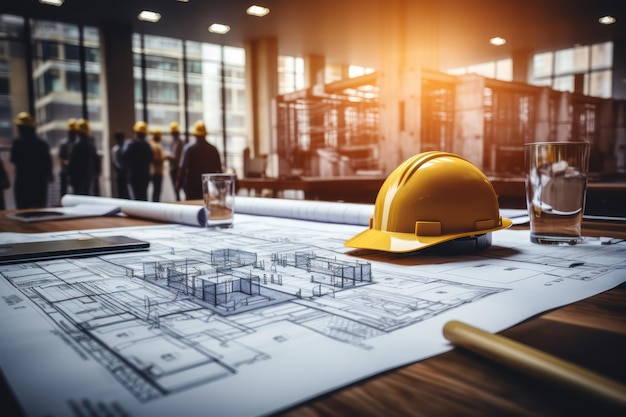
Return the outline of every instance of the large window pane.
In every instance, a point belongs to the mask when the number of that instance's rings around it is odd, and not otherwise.
[[[280,95],[296,91],[304,88],[304,59],[299,57],[283,56],[278,56],[278,93]],[[325,82],[329,82],[327,78]]]
[[[60,162],[57,157],[58,147],[66,136],[66,126],[69,118],[87,118],[90,122],[91,131],[98,151],[102,156],[108,149],[104,149],[102,134],[100,84],[99,35],[97,29],[84,26],[82,35],[78,26],[57,22],[41,20],[34,20],[31,25],[34,56],[33,72],[35,91],[35,107],[38,124],[38,134],[49,143],[55,164],[55,180],[49,192],[49,205],[58,205],[60,196],[59,181]],[[108,183],[108,167],[105,167],[99,181],[103,185]],[[86,59],[82,66],[80,61],[82,56]],[[85,115],[83,108],[83,103],[87,103]],[[83,82],[83,69],[86,83]],[[82,47],[84,55],[81,54]]]
[[[225,77],[224,81],[225,89],[225,102],[224,106],[226,114],[226,134],[227,142],[226,149],[227,167],[233,169],[239,174],[243,174],[243,152],[247,144],[246,138],[245,113],[246,108],[245,81],[245,53],[242,48],[224,47],[223,52],[225,72]]]
[[[200,82],[202,86],[203,94],[203,100],[202,104],[203,110],[201,119],[204,120],[206,126],[209,132],[209,141],[217,147],[222,153],[224,148],[222,137],[222,120],[221,79],[221,47],[217,45],[203,43],[201,51],[202,53],[202,74]]]
[[[537,78],[548,77],[552,76],[553,62],[553,54],[554,53],[550,52],[545,53],[535,54],[533,58],[533,77]]]
[[[495,62],[489,62],[487,63],[479,64],[468,67],[468,73],[473,73],[481,75],[485,77],[491,78],[495,78]]]
[[[503,60],[496,61],[496,78],[500,80],[507,81],[513,81],[513,63],[512,59],[505,59]]]
[[[182,122],[184,111],[184,82],[181,71],[183,59],[183,44],[181,40],[159,36],[143,35],[143,50],[141,49],[142,43],[141,35],[134,34],[133,39],[135,90],[135,95],[138,121],[143,119],[143,107],[144,93],[147,101],[147,122],[151,130],[158,129],[166,133],[163,138],[163,145],[167,150],[171,141],[169,134],[169,124],[174,121],[183,126]],[[145,84],[147,91],[143,91],[142,53],[145,57]]]
[[[610,98],[612,94],[611,88],[612,84],[612,71],[607,70],[605,71],[599,71],[593,72],[589,75],[588,80],[589,87],[588,88],[588,94],[592,96],[604,98]]]
[[[568,76],[554,77],[553,88],[556,90],[573,92],[574,90],[574,78],[573,74]]]
[[[612,84],[611,71],[613,63],[613,42],[606,42],[587,46],[579,46],[554,52],[535,54],[533,58],[533,72],[530,83],[536,85],[548,85],[558,90],[574,92],[575,87],[574,74],[583,74],[584,80],[583,91],[576,91],[583,94],[605,98],[610,98],[612,94]]]
[[[555,57],[555,74],[558,75],[562,74],[583,72],[587,70],[589,66],[589,46],[582,46],[578,47],[557,51]]]
[[[611,68],[613,64],[613,43],[611,42],[604,43],[592,45],[591,52],[591,69],[604,69]]]
[[[26,66],[24,48],[22,43],[17,41],[23,37],[24,19],[16,16],[0,14],[0,30],[5,36],[0,41],[0,157],[13,185],[14,167],[10,160],[10,150],[12,141],[15,135],[13,119],[17,113],[28,109],[27,85],[28,76],[25,70]],[[4,190],[5,207],[10,210],[15,208],[13,189]]]

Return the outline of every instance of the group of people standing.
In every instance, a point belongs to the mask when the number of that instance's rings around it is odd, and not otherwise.
[[[209,173],[222,172],[221,158],[218,149],[206,140],[208,133],[205,124],[201,121],[196,122],[192,131],[195,141],[185,144],[180,136],[180,129],[177,122],[171,122],[170,127],[171,142],[169,152],[165,152],[162,145],[162,131],[155,128],[151,133],[151,141],[148,141],[148,126],[146,122],[140,121],[133,126],[134,138],[130,139],[124,139],[124,134],[120,132],[116,133],[115,138],[116,143],[112,149],[112,159],[116,177],[116,187],[118,191],[118,197],[148,201],[148,187],[152,182],[152,193],[151,200],[156,202],[160,201],[164,179],[165,161],[169,161],[170,167],[169,173],[176,200],[181,200],[181,189],[187,199],[202,199],[201,173]]]
[[[186,199],[202,199],[201,174],[222,172],[222,163],[218,149],[206,140],[208,132],[202,120],[195,123],[191,132],[195,139],[184,144],[178,123],[170,123],[171,144],[167,153],[162,146],[162,133],[158,128],[149,133],[147,122],[139,121],[133,126],[134,138],[126,139],[124,134],[119,132],[114,135],[115,143],[111,151],[112,163],[115,173],[117,197],[148,201],[148,186],[152,183],[152,201],[159,202],[163,189],[166,161],[169,161],[169,174],[176,200],[180,200],[182,191]],[[42,208],[47,206],[48,184],[54,180],[52,160],[49,143],[37,136],[35,120],[28,112],[20,112],[14,121],[19,135],[12,142],[10,160],[15,165],[13,189],[17,209]],[[58,158],[60,166],[60,196],[70,192],[83,195],[100,195],[99,178],[101,171],[101,160],[92,136],[89,122],[85,119],[69,119],[67,125],[67,136],[58,147]],[[0,164],[0,174],[4,173],[7,178],[0,178],[0,186],[9,181],[4,169]]]

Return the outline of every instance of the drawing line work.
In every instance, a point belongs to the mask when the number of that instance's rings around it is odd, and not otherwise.
[[[231,248],[198,251],[189,249],[178,252],[164,246],[141,254],[108,255],[97,258],[57,260],[0,268],[0,273],[51,318],[78,349],[94,358],[140,400],[145,401],[233,375],[241,367],[270,359],[269,354],[237,340],[271,323],[289,322],[334,340],[368,349],[367,340],[412,324],[461,305],[504,290],[499,288],[475,286],[422,277],[405,278],[383,273],[380,282],[375,281],[371,263],[348,258],[318,256],[312,251],[288,251],[288,241],[274,241],[280,252],[271,248],[262,258],[259,253]],[[400,295],[393,291],[404,287],[406,294]]]
[[[2,296],[0,302],[14,310],[36,305],[37,314],[50,322],[51,332],[84,361],[94,362],[125,393],[144,406],[202,391],[209,392],[248,377],[272,365],[296,373],[318,353],[327,362],[329,352],[343,361],[358,357],[393,363],[393,355],[386,352],[385,344],[396,346],[412,328],[464,308],[477,306],[515,291],[516,286],[531,281],[548,288],[575,282],[595,281],[626,268],[621,247],[604,254],[608,268],[595,268],[593,264],[570,266],[577,261],[574,247],[569,257],[535,261],[538,255],[495,246],[493,251],[456,257],[396,258],[392,263],[374,256],[355,256],[345,248],[338,227],[319,230],[315,223],[298,223],[298,230],[254,220],[219,231],[176,225],[126,229],[129,235],[152,243],[148,252],[111,254],[94,257],[61,259],[0,266],[0,275],[15,291]],[[79,232],[92,236],[116,231]],[[58,237],[76,238],[78,233],[66,233]],[[81,400],[70,396],[64,403]],[[299,344],[306,344],[309,350],[302,350]],[[362,359],[355,369],[364,368]]]

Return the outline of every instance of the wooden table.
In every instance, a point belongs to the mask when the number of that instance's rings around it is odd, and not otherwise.
[[[589,416],[626,415],[626,410],[618,410],[601,402],[565,391],[523,375],[462,349],[453,350],[373,377],[315,399],[278,414],[284,417],[308,416],[493,416]],[[584,300],[534,317],[501,333],[511,338],[585,367],[626,384],[626,284]],[[150,221],[114,217],[25,224],[8,219],[0,211],[0,231],[35,232],[133,226],[156,224]],[[0,383],[0,409],[4,416],[23,416],[6,383],[3,379]],[[584,231],[588,235],[613,235],[626,238],[626,226],[613,224],[609,229],[591,228],[586,223]],[[233,398],[246,398],[244,393],[233,393]],[[206,416],[211,415],[208,407]]]

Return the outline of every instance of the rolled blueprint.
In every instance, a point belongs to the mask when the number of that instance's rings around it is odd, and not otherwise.
[[[206,215],[203,206],[181,204],[165,203],[161,203],[123,199],[80,195],[67,194],[62,197],[61,202],[62,206],[74,206],[80,204],[100,204],[120,207],[121,212],[127,216],[188,225],[199,226],[204,226],[206,223]]]
[[[373,205],[365,204],[280,199],[237,196],[235,200],[235,213],[297,219],[330,223],[346,224],[368,226],[370,218],[373,213]],[[68,194],[61,198],[62,206],[72,206],[80,204],[100,204],[120,207],[120,211],[128,216],[198,226],[205,226],[206,216],[203,205],[148,202],[114,198],[76,195]]]

